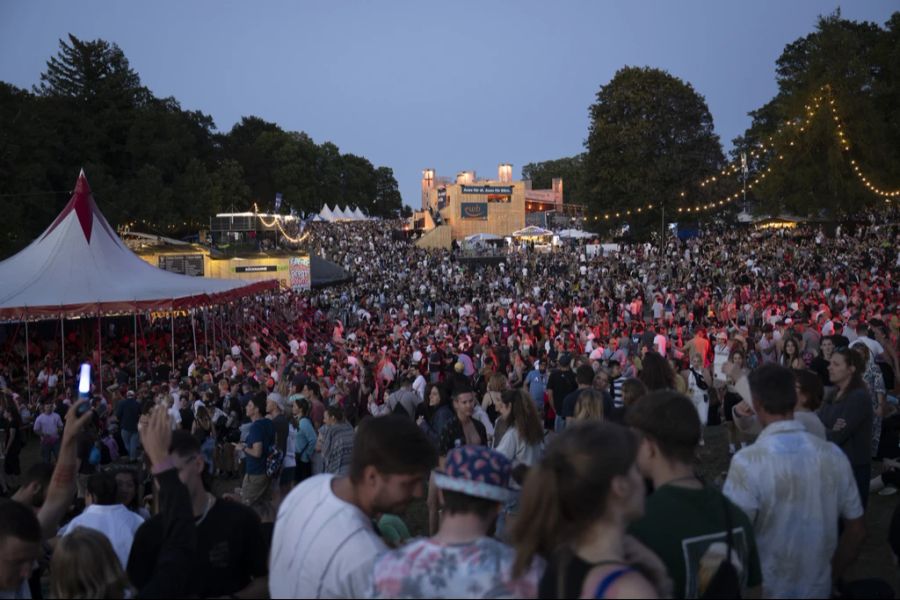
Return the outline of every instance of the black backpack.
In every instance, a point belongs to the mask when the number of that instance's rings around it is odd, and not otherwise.
[[[733,552],[733,542],[732,521],[727,499],[723,494],[722,499],[725,515],[727,550],[726,556],[720,564],[700,598],[723,599],[741,599],[741,587],[740,576],[737,569],[731,559]]]
[[[412,416],[402,403],[398,400],[393,408],[392,413],[396,415],[397,414],[410,418],[412,418]]]

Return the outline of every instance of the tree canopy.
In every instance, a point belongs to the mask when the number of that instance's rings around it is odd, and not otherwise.
[[[590,216],[654,204],[654,211],[664,203],[675,209],[675,199],[698,179],[713,174],[721,168],[724,159],[718,136],[714,133],[712,117],[704,99],[687,83],[659,69],[626,67],[617,72],[609,83],[601,87],[590,110],[591,117],[584,161],[584,190]],[[659,218],[645,212],[632,215],[631,225],[642,227]]]
[[[145,87],[119,47],[104,40],[83,41],[71,35],[60,41],[58,53],[49,59],[38,84],[30,92],[0,81],[0,185],[0,201],[6,226],[0,240],[0,257],[21,249],[45,228],[64,205],[80,168],[85,169],[99,204],[113,226],[134,222],[135,229],[173,235],[192,234],[208,225],[210,216],[216,212],[249,210],[256,201],[261,211],[273,211],[275,193],[283,194],[282,211],[317,212],[325,203],[358,206],[370,215],[395,215],[403,203],[391,168],[377,167],[364,157],[340,151],[333,142],[315,143],[306,133],[287,131],[256,116],[246,116],[228,132],[219,132],[212,118],[201,111],[185,110],[175,98],[158,98]]]
[[[865,187],[855,174],[850,161],[856,160],[863,172],[876,179],[881,186],[896,187],[900,181],[900,13],[894,13],[884,28],[872,23],[860,23],[843,19],[838,12],[818,19],[815,31],[787,45],[776,63],[778,94],[763,107],[751,113],[752,124],[745,134],[734,140],[734,156],[743,151],[754,151],[764,143],[768,147],[751,161],[752,174],[767,172],[767,177],[754,187],[753,196],[760,211],[774,212],[787,211],[799,214],[838,218],[879,202],[880,198]],[[843,149],[831,106],[835,108],[850,149]],[[808,118],[816,97],[822,97],[820,109]]]
[[[554,177],[565,177],[565,201],[588,205],[589,226],[606,224],[601,215],[632,210],[626,221],[640,229],[659,216],[659,205],[665,204],[669,220],[684,219],[688,208],[717,205],[701,214],[713,217],[736,211],[738,203],[718,204],[723,199],[739,197],[742,187],[739,166],[742,151],[748,155],[748,202],[755,211],[769,213],[791,212],[803,216],[839,218],[882,201],[882,197],[867,188],[861,177],[880,189],[897,190],[900,185],[900,12],[894,13],[884,26],[845,20],[839,12],[819,18],[813,32],[786,45],[774,68],[779,91],[773,99],[750,114],[753,123],[745,133],[734,140],[728,169],[705,101],[690,85],[658,69],[625,67],[597,92],[596,102],[589,108],[591,118],[584,154],[526,165],[522,174],[544,187]],[[655,205],[649,216],[644,210],[638,217],[635,208]],[[620,226],[625,218],[621,218],[607,221]]]

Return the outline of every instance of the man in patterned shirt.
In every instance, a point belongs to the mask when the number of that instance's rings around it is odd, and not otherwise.
[[[788,369],[774,364],[765,364],[749,374],[749,382],[753,406],[764,429],[753,445],[738,452],[733,458],[722,493],[743,510],[754,524],[763,576],[762,598],[822,598],[831,596],[832,585],[857,556],[865,534],[863,510],[850,462],[840,448],[809,433],[801,423],[793,419],[796,395],[794,374]],[[838,520],[843,521],[843,533],[838,540]]]
[[[449,451],[443,471],[435,471],[434,482],[438,486],[443,508],[443,518],[435,536],[413,541],[401,548],[379,555],[371,569],[372,583],[367,598],[536,598],[538,583],[544,566],[536,561],[522,577],[515,579],[511,575],[516,551],[488,535],[503,505],[510,497],[511,463],[504,455],[481,446],[462,446]]]

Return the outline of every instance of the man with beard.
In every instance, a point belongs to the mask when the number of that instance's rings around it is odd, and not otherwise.
[[[366,572],[375,556],[388,549],[375,530],[372,520],[381,513],[401,514],[412,500],[423,496],[425,478],[438,459],[431,442],[412,419],[396,415],[365,419],[358,428],[354,445],[349,476],[339,477],[329,474],[313,476],[294,488],[281,505],[275,526],[270,558],[270,597],[314,597],[337,598],[364,597]]]

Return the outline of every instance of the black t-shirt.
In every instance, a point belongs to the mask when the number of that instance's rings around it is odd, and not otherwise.
[[[286,452],[288,434],[289,432],[289,423],[286,416],[282,414],[275,416],[272,420],[275,432],[275,442],[277,447],[282,453]]]
[[[558,410],[562,410],[565,397],[577,389],[577,384],[574,372],[569,369],[564,370],[556,370],[552,372],[548,380],[547,389],[553,392],[553,397],[554,407]]]
[[[137,432],[138,423],[139,421],[141,408],[139,402],[134,397],[126,397],[117,404],[115,413],[120,422],[120,426],[123,431]]]
[[[811,361],[810,367],[819,377],[822,382],[823,386],[831,386],[833,385],[830,379],[830,375],[828,371],[829,361],[827,360],[820,354]]]
[[[185,408],[178,410],[181,417],[181,423],[180,428],[189,432],[190,432],[192,428],[194,420],[194,416],[193,411],[189,408]]]
[[[205,518],[197,527],[197,545],[188,586],[184,596],[204,598],[226,596],[237,593],[251,583],[252,578],[266,576],[268,549],[264,542],[259,517],[249,508],[230,500],[217,499]],[[136,533],[128,563],[127,572],[131,582],[137,589],[141,589],[151,578],[164,536],[162,516],[156,515],[141,526]]]
[[[154,369],[154,383],[164,382],[168,381],[171,370],[171,366],[165,363],[161,363],[156,365]]]

